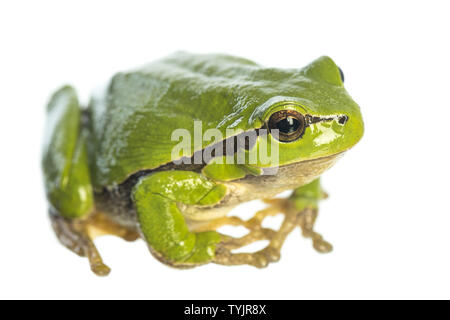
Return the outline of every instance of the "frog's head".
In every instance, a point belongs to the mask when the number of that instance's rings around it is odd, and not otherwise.
[[[364,129],[360,108],[345,90],[343,82],[344,78],[342,72],[330,57],[321,57],[298,71],[294,81],[290,80],[289,86],[280,95],[271,98],[253,112],[252,118],[269,131],[270,145],[275,144],[279,147],[279,166],[337,155],[347,150],[353,146],[361,139]],[[261,140],[259,144],[265,143]]]

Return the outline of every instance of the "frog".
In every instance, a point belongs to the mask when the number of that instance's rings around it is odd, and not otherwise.
[[[97,276],[107,276],[111,270],[104,262],[94,243],[96,236],[115,235],[127,241],[144,240],[153,256],[162,263],[175,268],[185,269],[213,263],[226,266],[246,265],[262,268],[280,260],[282,247],[287,236],[298,227],[305,238],[311,238],[314,249],[322,253],[330,252],[333,246],[313,229],[318,213],[319,202],[327,196],[320,183],[321,175],[328,169],[363,137],[364,125],[360,108],[344,88],[344,73],[330,57],[323,55],[302,68],[284,68],[266,67],[245,58],[222,54],[198,54],[181,51],[134,69],[118,72],[104,85],[93,93],[87,105],[81,105],[76,90],[70,85],[63,86],[50,97],[46,110],[46,120],[42,159],[43,177],[51,226],[61,244],[78,255],[87,258],[91,269]],[[229,214],[237,205],[253,200],[263,200],[267,205],[247,220]],[[239,238],[219,231],[224,226],[244,227],[248,232]],[[283,221],[278,229],[262,226],[265,218],[282,214]],[[245,247],[259,241],[268,243],[263,249],[247,253]],[[262,150],[277,156],[269,159],[252,155],[263,154]],[[180,131],[195,140],[181,143]],[[203,131],[195,138],[199,125]],[[284,192],[290,193],[284,197],[276,196]]]

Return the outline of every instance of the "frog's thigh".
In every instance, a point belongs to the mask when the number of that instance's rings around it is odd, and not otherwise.
[[[86,140],[86,130],[81,123],[81,110],[74,89],[70,87],[63,87],[53,95],[47,108],[47,115],[46,136],[42,163],[46,193],[50,208],[50,217],[54,231],[62,244],[79,255],[88,257],[93,271],[99,275],[105,275],[109,273],[109,268],[103,264],[100,256],[86,230],[84,221],[93,211],[93,194],[88,163]]]
[[[61,215],[67,218],[79,218],[85,216],[93,210],[93,194],[89,170],[86,141],[86,130],[81,123],[81,111],[75,91],[70,87],[64,87],[53,95],[47,108],[47,114],[46,133],[42,163],[47,198],[52,207]]]
[[[214,231],[193,233],[189,231],[183,216],[178,207],[178,203],[189,205],[211,205],[220,201],[226,193],[226,187],[211,181],[199,174],[187,171],[167,171],[158,172],[142,178],[133,191],[133,198],[141,231],[152,253],[163,262],[176,267],[188,267],[210,262],[214,255],[216,246],[221,240],[220,235]]]

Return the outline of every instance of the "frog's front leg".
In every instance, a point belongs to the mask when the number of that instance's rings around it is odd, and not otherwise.
[[[228,265],[238,265],[247,264],[259,267],[265,267],[268,263],[278,261],[280,256],[281,249],[287,236],[297,227],[300,227],[304,236],[312,239],[314,248],[318,251],[324,253],[331,251],[333,246],[325,241],[321,235],[314,231],[313,227],[318,214],[318,202],[325,197],[325,193],[321,190],[319,179],[295,190],[290,197],[283,199],[276,199],[264,200],[270,206],[256,213],[250,220],[244,221],[236,217],[227,217],[219,219],[213,222],[208,226],[202,227],[206,230],[209,228],[217,228],[224,225],[244,226],[250,231],[246,236],[239,238],[235,238],[229,237],[221,244],[214,260],[216,263]],[[232,253],[235,250],[259,240],[268,240],[269,244],[262,250],[252,253]],[[278,214],[284,214],[284,220],[280,228],[277,230],[262,227],[262,223],[265,218],[269,216],[273,216]]]
[[[138,218],[140,230],[152,253],[161,261],[175,267],[190,267],[210,262],[214,257],[217,244],[222,241],[222,237],[215,231],[190,232],[178,205],[209,206],[217,203],[226,195],[226,187],[220,184],[216,184],[200,174],[188,171],[164,171],[154,173],[142,178],[133,190],[133,198]]]
[[[288,200],[293,204],[293,209],[299,213],[299,224],[302,230],[303,236],[312,239],[314,249],[319,252],[326,253],[332,251],[332,245],[323,239],[321,235],[314,230],[314,225],[318,215],[318,204],[320,200],[329,197],[322,189],[320,183],[320,179],[317,179],[312,182],[295,190],[294,191]]]

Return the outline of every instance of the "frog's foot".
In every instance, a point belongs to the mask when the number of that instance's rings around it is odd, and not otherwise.
[[[96,214],[86,219],[67,219],[50,209],[49,214],[53,229],[59,241],[70,250],[82,257],[87,257],[89,261],[91,269],[96,275],[105,276],[109,274],[111,270],[108,266],[104,264],[102,259],[93,241],[95,237],[106,234],[110,234],[118,236],[128,241],[136,240],[139,236],[138,233],[117,225],[109,220],[103,214]]]
[[[240,238],[236,238],[224,235],[223,240],[217,247],[215,256],[212,262],[225,265],[239,265],[248,264],[259,268],[266,267],[269,263],[278,261],[280,258],[280,252],[286,238],[296,227],[300,227],[304,236],[312,239],[314,248],[319,252],[324,253],[332,251],[332,245],[325,241],[322,236],[313,230],[314,223],[317,217],[317,210],[308,208],[302,210],[298,210],[289,198],[287,199],[278,199],[264,200],[270,206],[258,212],[249,220],[245,221],[237,217],[226,217],[213,221],[209,224],[202,227],[205,230],[210,229],[214,230],[224,225],[243,226],[249,230],[248,234]],[[234,253],[233,251],[260,240],[268,240],[269,244],[262,250],[252,253]],[[284,218],[282,225],[278,230],[262,227],[262,223],[265,218],[272,215],[283,214]]]
[[[303,236],[307,238],[312,238],[313,246],[315,250],[321,253],[327,253],[331,252],[333,248],[331,244],[323,239],[322,235],[314,231],[313,227],[318,214],[318,209],[306,208],[301,212],[300,223],[300,228],[301,226]]]

